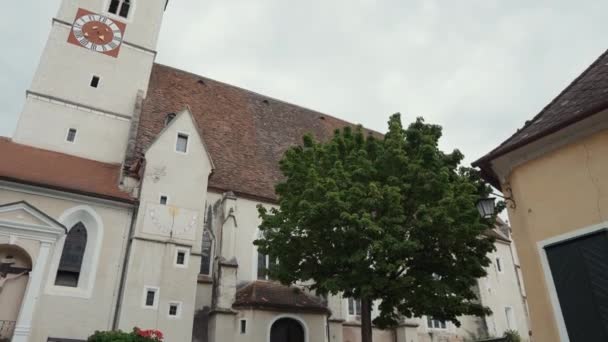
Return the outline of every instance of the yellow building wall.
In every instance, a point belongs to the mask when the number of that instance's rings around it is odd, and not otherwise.
[[[509,216],[514,238],[517,245],[528,296],[534,342],[552,342],[559,341],[558,330],[544,275],[537,242],[606,221],[608,217],[608,131],[602,131],[591,136],[560,148],[534,160],[528,162],[513,170],[508,180],[516,203],[516,209],[509,209]]]

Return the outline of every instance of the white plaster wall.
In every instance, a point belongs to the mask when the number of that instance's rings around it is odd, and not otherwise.
[[[206,283],[199,283],[197,286],[196,295],[195,310],[201,310],[206,307],[211,307],[212,301],[212,284]]]
[[[175,244],[134,240],[128,270],[129,274],[127,279],[125,295],[121,312],[119,328],[126,331],[130,331],[136,326],[145,329],[160,329],[165,335],[167,341],[190,341],[196,300],[196,289],[199,266],[198,257],[190,256],[188,268],[182,268],[174,266]],[[144,308],[144,286],[159,287],[158,302],[156,308]],[[182,302],[180,317],[174,318],[169,316],[169,302]]]
[[[208,177],[211,171],[211,164],[202,140],[198,135],[190,113],[186,111],[179,114],[159,136],[145,154],[146,163],[140,196],[140,207],[136,224],[136,232],[129,260],[127,280],[120,322],[120,329],[129,330],[136,326],[144,328],[157,328],[164,332],[168,341],[187,341],[191,339],[193,319],[195,309],[197,285],[197,278],[200,268],[200,254]],[[168,231],[163,231],[161,227],[171,226],[173,221],[168,217],[160,221],[150,220],[151,209],[177,213],[197,213],[198,217],[192,227],[192,234],[178,233],[173,235]],[[159,306],[151,310],[143,307],[144,286],[159,287]],[[175,266],[175,250],[178,246],[190,250],[188,267],[184,268]],[[184,154],[175,151],[177,132],[188,134],[188,151]],[[168,304],[173,301],[182,302],[181,318],[169,318],[168,313]],[[193,221],[176,220],[172,231],[177,231]],[[168,196],[168,206],[159,206],[160,194]]]
[[[76,13],[79,7],[96,13],[103,14],[127,24],[127,29],[125,35],[125,41],[153,50],[155,50],[167,0],[130,0],[134,5],[128,19],[117,17],[106,12],[109,5],[109,0],[63,0],[57,15],[57,18],[70,23],[74,21]]]
[[[57,151],[89,159],[110,163],[123,163],[130,123],[129,120],[106,116],[81,110],[58,103],[50,103],[45,100],[30,97],[26,99],[25,107],[20,117],[18,126],[13,137],[15,142],[44,149]],[[66,141],[67,132],[71,128],[77,129],[76,139],[73,143]]]
[[[55,274],[49,271],[48,264],[39,299],[34,313],[33,328],[31,338],[31,342],[44,342],[49,336],[65,338],[84,339],[96,330],[102,330],[111,328],[120,275],[122,270],[122,264],[131,218],[132,209],[120,205],[114,206],[109,204],[55,195],[47,195],[21,191],[2,187],[0,191],[0,204],[10,203],[24,200],[57,220],[68,210],[77,206],[86,205],[92,208],[100,217],[104,225],[104,238],[101,245],[100,254],[100,262],[96,270],[90,270],[96,274],[92,296],[88,298],[75,297],[67,295],[55,295],[48,292],[46,286],[50,278],[54,278]],[[51,251],[50,260],[61,251],[53,246]],[[25,241],[19,241],[19,245],[30,246]],[[88,249],[91,241],[87,245]]]
[[[178,208],[177,216],[182,212],[193,212],[198,214],[193,228],[195,231],[191,238],[187,240],[188,234],[184,234],[180,237],[174,234],[173,238],[179,242],[193,246],[193,252],[200,253],[201,247],[208,179],[212,166],[203,142],[197,131],[190,113],[185,111],[177,116],[158,137],[145,154],[146,164],[140,196],[140,208],[137,229],[138,236],[156,239],[168,239],[169,234],[161,231],[160,227],[154,226],[148,226],[144,227],[145,215],[150,215],[150,209],[157,208],[161,195],[168,196],[168,207]],[[178,133],[188,134],[188,148],[187,153],[180,153],[175,150]],[[158,222],[163,226],[172,224],[168,222]],[[187,224],[193,223],[190,219]],[[176,229],[181,227],[173,225]]]
[[[512,328],[519,331],[520,335],[527,341],[528,333],[528,327],[525,307],[523,303],[517,278],[516,268],[513,259],[510,246],[507,244],[496,242],[496,251],[490,254],[489,257],[493,262],[487,270],[489,275],[480,280],[480,287],[482,302],[486,306],[490,307],[494,314],[486,318],[489,331],[491,335],[500,336],[508,329],[505,311],[505,307],[512,307],[514,316],[516,321]],[[502,265],[502,272],[499,272],[496,266],[496,257],[500,258]]]
[[[235,252],[238,263],[237,282],[242,283],[257,280],[257,250],[252,242],[257,239],[258,228],[261,223],[256,206],[261,203],[270,208],[272,205],[267,203],[263,203],[238,196],[236,203],[236,209],[235,214],[237,226],[236,231]],[[207,202],[212,205],[222,199],[222,195],[214,192],[209,192]]]
[[[124,115],[131,116],[133,111],[138,90],[147,91],[149,79],[154,58],[154,54],[123,45],[117,58],[94,52],[67,42],[71,27],[55,22],[52,27],[48,40],[30,88],[31,91],[49,95]],[[101,79],[98,88],[90,87],[90,82],[93,75],[98,75]]]

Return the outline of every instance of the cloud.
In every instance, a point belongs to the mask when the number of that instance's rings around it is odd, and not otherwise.
[[[608,23],[603,16],[608,10],[608,3],[597,1],[522,1],[473,0],[459,1],[337,0],[330,1],[312,0],[303,2],[271,0],[183,0],[171,1],[166,12],[158,48],[158,61],[356,122],[384,132],[389,114],[400,111],[408,122],[421,115],[429,122],[444,125],[443,149],[462,149],[469,162],[491,150],[535,114],[607,48]],[[23,101],[23,94],[33,74],[57,1],[43,4],[14,3],[15,13],[0,25],[2,32],[9,32],[7,53],[0,57],[2,75],[7,75],[0,83],[0,100],[4,107],[0,114],[0,134],[10,134]],[[32,10],[35,18],[25,33],[19,23],[28,22]]]

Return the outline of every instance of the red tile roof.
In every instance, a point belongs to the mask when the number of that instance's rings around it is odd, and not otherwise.
[[[50,188],[65,191],[126,202],[134,201],[129,194],[120,190],[118,186],[121,166],[117,164],[108,164],[60,153],[14,143],[10,139],[0,137],[0,179],[15,182]]]
[[[329,313],[329,310],[321,298],[311,295],[296,287],[288,287],[275,282],[265,281],[255,281],[240,288],[237,292],[233,308],[253,308],[283,311],[281,310],[305,312]]]
[[[209,188],[218,190],[233,192],[270,200],[275,200],[274,186],[282,177],[279,167],[279,161],[286,149],[300,143],[304,133],[312,133],[317,139],[324,140],[330,138],[335,130],[353,124],[325,114],[291,104],[223,83],[166,66],[155,64],[152,71],[150,84],[140,119],[135,154],[127,160],[127,165],[131,166],[141,159],[150,144],[164,127],[165,119],[168,113],[176,113],[189,106],[202,134],[214,163],[215,169],[209,180]]]
[[[472,164],[483,169],[488,169],[488,163],[500,156],[521,147],[608,108],[608,49],[538,114],[499,146]]]

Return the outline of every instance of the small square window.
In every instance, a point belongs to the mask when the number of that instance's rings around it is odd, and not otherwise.
[[[170,302],[169,305],[168,312],[168,316],[171,318],[179,318],[181,315],[181,302]]]
[[[91,80],[90,85],[91,87],[96,88],[99,86],[100,81],[100,77],[96,76],[93,76]]]
[[[240,334],[246,334],[247,332],[247,320],[241,318],[239,327]]]
[[[175,304],[171,304],[169,310],[169,315],[172,316],[176,316],[177,314],[178,306]]]
[[[184,265],[185,263],[185,252],[181,251],[180,250],[177,254],[177,258],[176,263],[179,265]]]
[[[185,153],[187,152],[188,144],[188,135],[181,133],[179,133],[177,137],[176,147],[176,151],[178,152]]]
[[[166,195],[162,195],[161,194],[159,203],[162,205],[167,205],[168,201],[168,197]]]
[[[71,127],[68,131],[66,138],[66,141],[70,142],[74,142],[76,137],[77,131],[76,129],[72,128]]]
[[[189,250],[190,249],[179,247],[176,248],[174,263],[175,268],[176,267],[183,268],[188,268]]]

